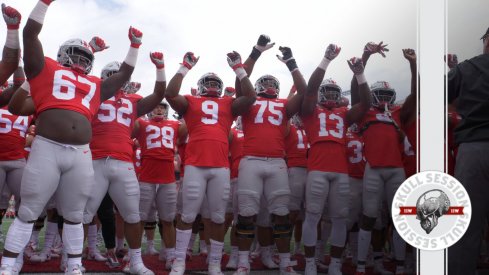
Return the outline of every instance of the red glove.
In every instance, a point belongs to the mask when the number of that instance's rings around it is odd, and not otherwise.
[[[164,61],[164,57],[163,53],[159,52],[150,52],[150,58],[153,64],[155,64],[156,68],[159,69],[163,69],[165,66]]]
[[[8,29],[19,29],[20,24],[21,20],[21,15],[15,8],[2,4],[2,13]]]
[[[106,45],[104,40],[101,38],[97,36],[94,36],[89,43],[89,45],[93,53],[99,52],[109,48],[111,46]]]
[[[142,43],[142,36],[143,36],[142,32],[135,28],[132,27],[132,25],[129,29],[128,36],[130,40],[131,44],[131,47],[135,48],[139,48]]]
[[[194,53],[192,52],[187,52],[184,57],[183,61],[181,64],[190,70],[191,69],[195,66],[198,61],[200,57],[195,57]]]
[[[40,0],[47,5],[50,5],[51,3],[55,1],[56,0]]]
[[[226,87],[224,91],[224,95],[227,96],[231,97],[234,96],[235,92],[236,92],[235,89],[236,88],[230,87]]]

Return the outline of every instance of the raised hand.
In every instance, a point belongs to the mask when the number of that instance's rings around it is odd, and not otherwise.
[[[241,57],[239,53],[235,51],[234,51],[227,54],[227,61],[230,67],[234,70],[240,67],[242,68],[243,66],[241,61]]]
[[[385,58],[386,57],[385,52],[387,52],[390,50],[386,48],[389,45],[387,44],[383,45],[383,41],[379,42],[381,43],[368,42],[365,46],[364,49],[364,53],[366,53],[370,55],[375,53],[379,53],[381,55]]]
[[[9,29],[19,29],[20,24],[21,20],[21,15],[15,8],[8,6],[6,6],[3,2],[1,6],[3,17],[7,25],[8,30]]]
[[[164,61],[164,57],[163,53],[159,52],[150,52],[150,58],[152,62],[156,67],[158,69],[163,69],[165,66]]]
[[[192,52],[188,52],[184,55],[183,62],[180,64],[182,65],[186,67],[186,68],[190,70],[191,69],[196,65],[200,57],[195,57],[194,53]]]
[[[235,89],[236,88],[230,87],[226,87],[224,91],[224,96],[228,96],[230,97],[234,96],[235,92],[236,92]]]
[[[458,65],[458,58],[456,54],[447,54],[445,57],[445,61],[450,69],[451,69]]]
[[[131,93],[136,93],[140,90],[141,86],[141,83],[137,82],[129,82],[128,85],[128,91],[126,92]]]
[[[363,74],[364,70],[364,66],[361,58],[355,57],[354,57],[349,60],[347,60],[348,65],[355,75],[358,75]]]
[[[271,48],[276,44],[274,43],[270,43],[271,40],[269,36],[261,34],[259,38],[256,45],[254,47],[261,53]]]
[[[298,69],[295,59],[293,56],[291,49],[288,47],[279,47],[279,49],[281,52],[283,56],[276,55],[279,60],[287,65],[289,71],[293,72],[294,70]]]
[[[111,46],[106,45],[105,41],[101,38],[97,36],[94,36],[89,43],[90,48],[91,48],[93,53],[99,52],[109,48]]]
[[[132,25],[129,29],[128,34],[129,39],[131,43],[131,47],[135,48],[139,48],[142,43],[142,36],[143,36],[142,32],[135,28],[132,27]]]
[[[341,48],[334,44],[330,44],[327,48],[324,57],[330,61],[331,61],[336,58],[339,54],[341,50]]]
[[[410,62],[416,62],[416,57],[417,59],[416,53],[414,49],[406,48],[408,49],[402,49],[403,54],[406,59]]]

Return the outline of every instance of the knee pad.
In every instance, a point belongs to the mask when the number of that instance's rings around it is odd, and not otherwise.
[[[375,224],[376,218],[370,217],[363,215],[361,219],[360,228],[367,231],[372,231],[373,228]]]
[[[288,215],[282,216],[272,215],[272,219],[273,225],[272,224],[273,230],[273,238],[276,239],[287,239],[291,237],[292,229],[292,225],[290,224],[290,220]]]
[[[255,228],[254,219],[251,215],[251,217],[246,217],[238,215],[238,222],[236,226],[236,235],[238,238],[249,239],[254,239],[255,235]]]
[[[156,228],[156,226],[157,222],[146,222],[144,226],[144,230],[155,230]]]

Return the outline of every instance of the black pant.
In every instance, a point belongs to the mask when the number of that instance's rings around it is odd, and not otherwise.
[[[112,249],[116,247],[115,240],[116,236],[115,221],[115,217],[114,213],[113,202],[108,193],[107,193],[101,203],[97,211],[97,214],[101,224],[102,228],[102,234],[104,241],[106,249]]]
[[[460,145],[456,161],[455,176],[462,184],[468,192],[471,201],[472,211],[472,215],[470,223],[466,232],[460,240],[448,249],[448,275],[470,275],[475,274],[477,263],[479,257],[482,232],[486,223],[486,219],[489,208],[489,142],[472,142],[470,143],[463,143]]]

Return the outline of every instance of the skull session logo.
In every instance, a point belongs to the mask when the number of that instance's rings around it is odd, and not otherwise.
[[[457,242],[464,234],[469,224],[471,215],[471,210],[470,199],[464,187],[454,178],[447,174],[436,171],[424,171],[409,178],[401,184],[397,191],[393,200],[392,209],[392,218],[397,231],[404,240],[411,245],[417,248],[427,250],[438,250],[447,248]]]

